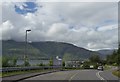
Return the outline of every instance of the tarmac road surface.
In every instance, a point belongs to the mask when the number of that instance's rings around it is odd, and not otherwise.
[[[117,77],[111,74],[113,73],[109,70],[104,71],[94,70],[72,70],[70,71],[63,71],[55,72],[47,74],[45,74],[33,77],[25,79],[23,80],[66,80],[70,81],[75,80],[118,80],[118,77]]]

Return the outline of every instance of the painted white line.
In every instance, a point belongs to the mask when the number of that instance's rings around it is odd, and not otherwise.
[[[104,78],[100,76],[100,73],[103,71],[100,71],[96,73],[96,76],[101,80],[106,80]]]
[[[75,73],[74,76],[73,74],[69,80],[70,81],[80,72]]]

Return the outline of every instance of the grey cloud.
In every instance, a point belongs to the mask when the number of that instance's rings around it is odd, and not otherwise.
[[[3,9],[2,13],[3,13],[2,19],[3,19],[2,25],[7,22],[9,21],[9,24],[6,24],[6,27],[3,28],[7,30],[6,31],[2,30],[1,27],[0,28],[1,31],[6,33],[3,33],[3,39],[5,39],[5,38],[23,41],[25,36],[25,31],[26,29],[30,29],[32,30],[29,34],[28,39],[31,41],[44,41],[48,40],[55,41],[59,41],[71,43],[76,45],[82,47],[89,49],[93,49],[112,48],[116,48],[117,46],[117,41],[118,37],[117,30],[118,32],[117,25],[117,3],[43,3],[41,2],[36,4],[39,6],[43,5],[42,6],[42,9],[40,6],[39,8],[37,12],[33,13],[29,13],[25,15],[17,14],[14,9],[14,5],[17,3],[9,3],[3,4],[2,9]],[[114,23],[109,24],[104,21],[109,20],[115,21],[114,22]],[[11,30],[9,27],[10,24],[13,28]],[[72,25],[72,28],[69,27]]]

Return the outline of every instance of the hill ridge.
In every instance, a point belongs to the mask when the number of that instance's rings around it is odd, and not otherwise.
[[[87,59],[93,54],[98,54],[97,52],[91,51],[81,47],[79,47],[75,45],[68,43],[61,42],[47,41],[39,41],[41,42],[36,42],[28,43],[28,54],[30,55],[27,55],[31,58],[35,57],[36,58],[42,57],[49,58],[53,57],[54,59],[57,55],[58,56],[62,58],[67,60],[78,59],[83,59],[81,60]],[[21,58],[22,58],[24,54],[25,44],[25,42],[19,42],[12,40],[3,40],[2,42],[3,50],[3,54],[8,56],[11,55],[15,55],[20,57]],[[12,51],[9,50],[13,48],[17,49],[15,50],[17,51],[12,50],[14,51],[10,50]],[[21,49],[21,51],[18,50]],[[21,54],[22,52],[23,54]]]

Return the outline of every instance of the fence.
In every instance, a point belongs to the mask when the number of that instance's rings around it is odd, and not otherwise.
[[[8,67],[2,68],[1,67],[0,72],[7,72],[18,71],[22,71],[33,70],[46,69],[61,69],[63,67],[61,66],[35,66],[33,67]]]

